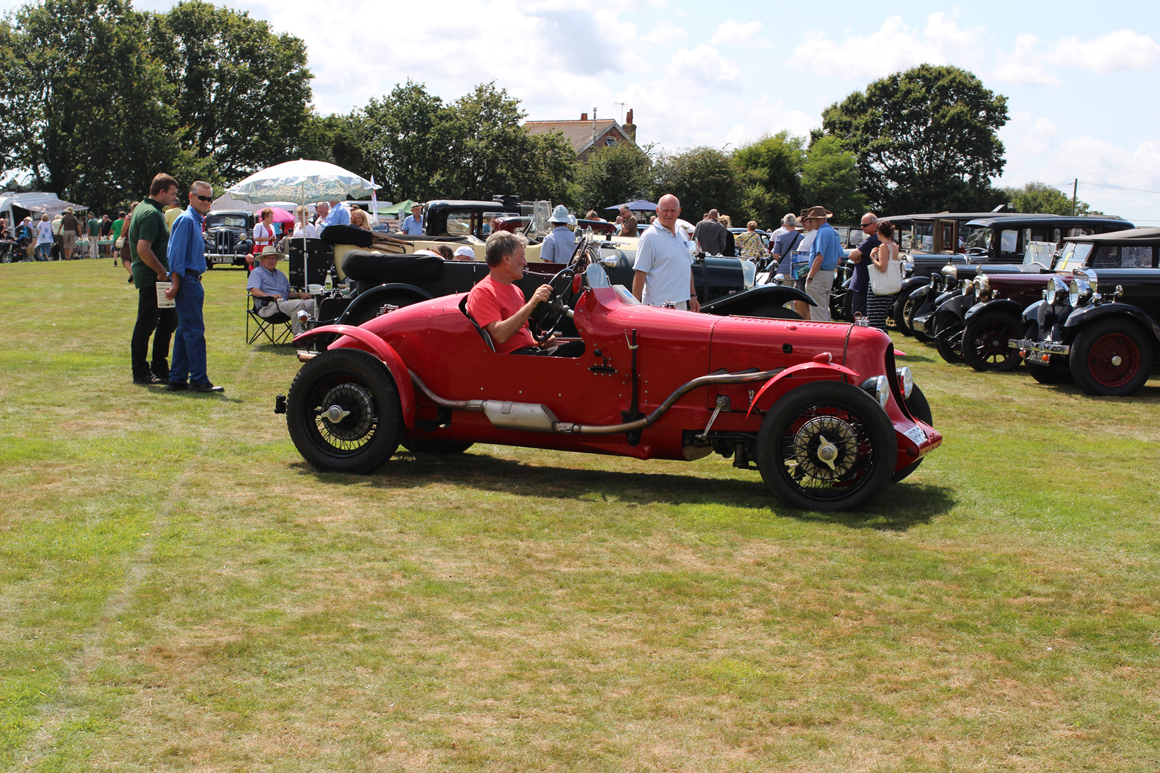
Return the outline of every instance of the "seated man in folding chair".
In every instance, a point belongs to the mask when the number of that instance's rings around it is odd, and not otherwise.
[[[306,330],[306,320],[297,312],[305,311],[312,320],[315,315],[315,302],[309,293],[292,291],[288,277],[277,269],[277,260],[286,257],[273,246],[266,246],[260,254],[260,265],[250,273],[247,286],[248,291],[256,300],[258,315],[264,318],[280,312],[290,317],[294,336],[298,336]]]

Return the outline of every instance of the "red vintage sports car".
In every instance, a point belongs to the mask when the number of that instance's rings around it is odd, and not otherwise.
[[[324,352],[299,352],[305,363],[275,410],[286,413],[290,435],[302,456],[317,469],[368,474],[390,459],[400,444],[415,452],[461,452],[475,442],[649,458],[694,460],[717,452],[741,468],[756,468],[777,499],[796,508],[827,511],[855,508],[875,498],[888,484],[908,476],[943,439],[933,427],[929,406],[907,367],[896,367],[891,340],[882,331],[857,325],[708,315],[642,306],[622,287],[609,286],[601,268],[591,267],[587,286],[569,269],[556,276],[552,299],[536,308],[532,328],[545,336],[563,315],[571,315],[585,352],[577,358],[496,354],[485,332],[467,315],[464,294],[447,296],[390,311],[358,327],[335,324],[302,334],[297,343],[331,341]]]

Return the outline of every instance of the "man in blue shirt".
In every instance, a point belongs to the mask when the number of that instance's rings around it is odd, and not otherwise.
[[[329,203],[330,209],[325,222],[325,226],[336,225],[350,225],[350,212],[343,202],[334,201]]]
[[[807,230],[816,230],[817,234],[810,248],[809,257],[810,265],[806,279],[805,292],[818,304],[810,309],[810,321],[831,321],[829,301],[834,278],[834,273],[843,254],[839,234],[826,222],[833,215],[822,206],[814,206],[807,210],[802,217],[802,221]]]
[[[404,219],[401,225],[402,234],[418,236],[423,234],[424,228],[424,220],[421,214],[421,205],[416,203],[411,208],[411,214]]]
[[[259,316],[266,318],[280,312],[290,317],[294,336],[301,335],[306,329],[306,321],[298,314],[303,310],[310,318],[315,315],[315,302],[309,293],[292,291],[289,280],[285,274],[277,269],[277,261],[285,256],[273,246],[268,246],[259,255],[260,263],[249,276],[247,287],[257,306]]]
[[[170,234],[167,252],[171,286],[165,293],[166,298],[176,301],[178,324],[175,334],[168,387],[168,391],[223,392],[223,387],[212,385],[206,373],[206,350],[203,314],[204,293],[200,278],[206,269],[203,230],[204,218],[213,202],[213,189],[207,182],[197,181],[190,186],[189,207],[175,219]]]

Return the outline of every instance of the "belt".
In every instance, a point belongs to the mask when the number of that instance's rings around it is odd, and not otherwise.
[[[184,279],[187,281],[195,281],[200,283],[201,277],[199,273],[190,271],[184,274]]]

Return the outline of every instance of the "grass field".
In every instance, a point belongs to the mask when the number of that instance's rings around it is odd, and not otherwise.
[[[0,771],[1156,771],[1160,766],[1160,517],[1155,482],[1160,460],[1160,381],[1153,379],[1135,398],[1089,398],[1072,387],[1041,387],[1022,372],[988,376],[943,364],[931,347],[898,338],[947,440],[912,477],[860,512],[822,516],[777,505],[757,476],[716,457],[685,465],[477,445],[461,458],[430,460],[401,453],[374,476],[319,474],[302,463],[272,405],[299,367],[292,350],[244,345],[244,272],[217,269],[206,276],[210,379],[226,387],[224,396],[174,394],[130,384],[128,345],[137,299],[122,270],[102,261],[0,266],[4,305],[0,323]]]

